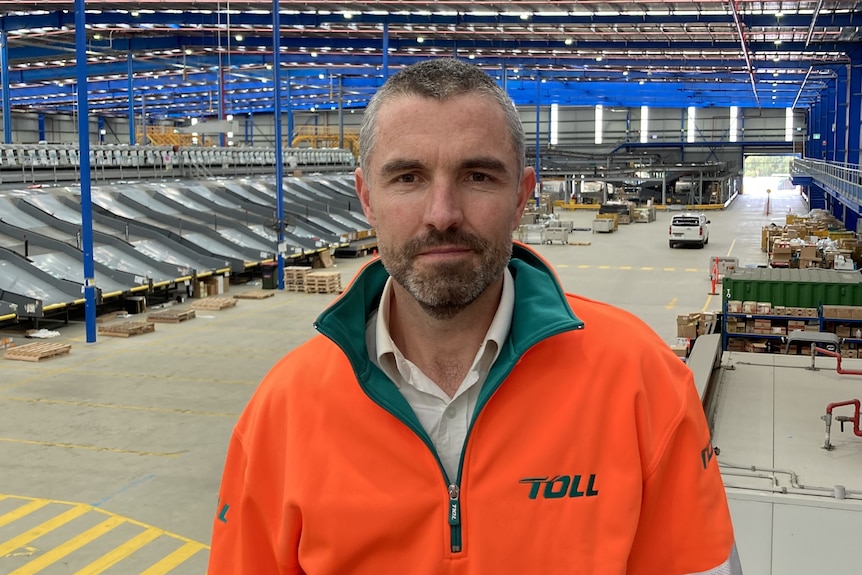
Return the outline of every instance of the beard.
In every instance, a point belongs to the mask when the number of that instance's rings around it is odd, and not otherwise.
[[[400,246],[380,245],[380,257],[384,266],[393,279],[415,298],[426,313],[438,319],[450,319],[458,314],[474,301],[493,283],[501,276],[511,257],[512,245],[510,236],[494,242],[457,230],[436,231],[432,230],[425,237],[413,239]],[[466,247],[479,256],[479,264],[474,268],[462,262],[439,263],[419,268],[415,265],[415,255],[430,248],[445,246]]]

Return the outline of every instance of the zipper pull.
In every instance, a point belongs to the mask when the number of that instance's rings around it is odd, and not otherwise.
[[[461,538],[460,515],[460,490],[458,484],[450,484],[448,488],[449,502],[448,522],[450,526],[450,538],[451,551],[454,553],[460,552],[462,548]]]
[[[448,520],[450,525],[454,526],[460,524],[460,507],[459,498],[460,492],[458,484],[452,484],[448,486],[449,502],[449,516]]]

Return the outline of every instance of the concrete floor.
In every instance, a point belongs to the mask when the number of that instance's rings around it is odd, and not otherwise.
[[[287,351],[313,335],[312,321],[333,295],[280,292],[264,300],[240,300],[236,308],[198,313],[195,319],[177,324],[157,324],[155,332],[124,339],[100,336],[96,343],[86,344],[83,324],[54,327],[62,334],[54,340],[72,343],[72,353],[36,363],[0,361],[0,573],[79,573],[89,573],[202,574],[205,570],[207,551],[225,449],[235,420],[266,370]],[[786,211],[806,212],[798,195],[786,191],[771,194],[771,214],[765,214],[766,194],[751,188],[727,210],[708,212],[712,225],[707,249],[669,249],[667,242],[669,212],[660,212],[656,222],[623,226],[613,234],[572,233],[571,240],[591,245],[535,245],[558,272],[567,290],[619,305],[641,316],[669,343],[675,343],[677,314],[720,309],[720,297],[710,295],[709,256],[738,257],[741,265],[763,264],[766,256],[760,250],[760,227],[772,221],[783,224]],[[344,284],[367,259],[337,259]],[[593,212],[562,212],[561,217],[575,220],[575,227],[589,227]],[[28,343],[18,333],[0,328],[0,336],[13,336],[19,344]],[[230,293],[259,286],[233,286]]]

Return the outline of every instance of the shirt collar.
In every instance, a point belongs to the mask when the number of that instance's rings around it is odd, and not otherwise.
[[[503,275],[503,287],[499,305],[483,341],[481,347],[489,349],[489,342],[493,343],[494,354],[487,366],[493,365],[508,335],[511,325],[515,298],[513,277],[507,267]],[[392,284],[394,280],[390,276],[385,283],[376,315],[375,336],[376,364],[388,372],[388,366],[395,366],[396,347],[391,337],[389,329],[390,313],[389,313],[392,294]],[[393,378],[396,385],[400,387],[400,378]]]

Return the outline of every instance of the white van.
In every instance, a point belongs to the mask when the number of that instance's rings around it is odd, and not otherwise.
[[[709,230],[708,225],[710,222],[704,214],[690,213],[681,213],[673,216],[669,229],[669,247],[672,248],[680,244],[696,245],[701,249],[709,242]]]

